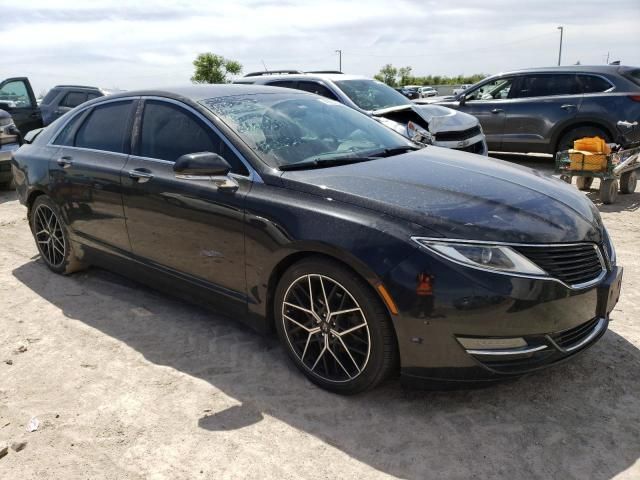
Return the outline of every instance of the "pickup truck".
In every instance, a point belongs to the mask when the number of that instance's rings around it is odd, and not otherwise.
[[[32,88],[28,78],[24,77],[7,78],[0,82],[0,110],[5,110],[12,118],[17,128],[23,135],[32,130],[43,127],[42,115]]]

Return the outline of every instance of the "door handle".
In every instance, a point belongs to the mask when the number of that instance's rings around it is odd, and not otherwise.
[[[38,118],[40,117],[40,113],[38,112],[34,112],[30,114],[30,118]]]
[[[565,104],[560,107],[565,110],[569,110],[572,109],[577,108],[577,106],[572,104]]]
[[[72,157],[68,156],[62,156],[57,160],[57,164],[61,167],[66,169],[70,167],[73,163],[72,161]]]
[[[139,183],[145,183],[152,179],[154,175],[148,170],[144,169],[135,169],[128,172],[129,177],[133,179]]]
[[[497,114],[505,112],[504,111],[503,109],[495,108],[491,110],[492,115],[493,114]]]

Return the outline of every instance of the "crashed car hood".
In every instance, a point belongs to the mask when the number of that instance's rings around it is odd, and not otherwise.
[[[600,242],[602,231],[600,216],[593,204],[579,191],[561,181],[534,170],[497,160],[453,150],[430,146],[415,152],[359,163],[328,168],[285,172],[280,176],[284,187],[330,198],[407,220],[426,228],[429,233],[449,238],[507,242],[546,243],[588,241]]]
[[[428,104],[408,104],[395,107],[391,107],[371,112],[374,117],[384,117],[390,113],[411,109],[427,122],[430,133],[438,133],[444,131],[448,132],[453,131],[465,130],[473,127],[478,124],[478,120],[474,117],[468,114],[449,108],[438,105]]]

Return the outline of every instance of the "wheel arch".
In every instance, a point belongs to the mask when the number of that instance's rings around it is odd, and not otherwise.
[[[552,138],[553,153],[557,151],[559,143],[563,136],[572,130],[579,128],[588,127],[597,128],[603,130],[608,136],[610,141],[615,141],[615,134],[610,127],[604,122],[594,119],[582,120],[573,122],[567,125],[564,125],[557,129]]]
[[[393,314],[387,302],[377,287],[382,284],[380,277],[361,261],[355,257],[349,254],[335,252],[327,248],[316,247],[314,248],[308,248],[291,251],[279,259],[270,271],[267,282],[265,308],[265,320],[267,331],[275,332],[274,304],[276,289],[281,278],[285,271],[294,264],[304,259],[315,257],[318,258],[323,258],[339,264],[355,273],[368,285],[371,290],[384,306],[391,321]]]
[[[45,190],[35,189],[28,193],[28,195],[25,204],[27,208],[27,218],[30,218],[32,206],[37,198],[43,195],[47,195],[46,194]]]

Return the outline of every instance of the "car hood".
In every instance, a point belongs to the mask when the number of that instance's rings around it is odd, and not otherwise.
[[[428,234],[449,238],[507,242],[542,243],[589,241],[600,242],[602,230],[599,213],[585,195],[561,181],[537,171],[498,160],[448,149],[430,146],[416,152],[349,165],[320,169],[284,172],[280,178],[285,187],[352,204],[409,221],[426,228]]]
[[[458,131],[466,130],[477,125],[478,121],[474,116],[449,108],[443,106],[430,104],[409,104],[375,111],[371,113],[375,117],[386,117],[394,113],[406,110],[412,110],[428,123],[430,133]]]

